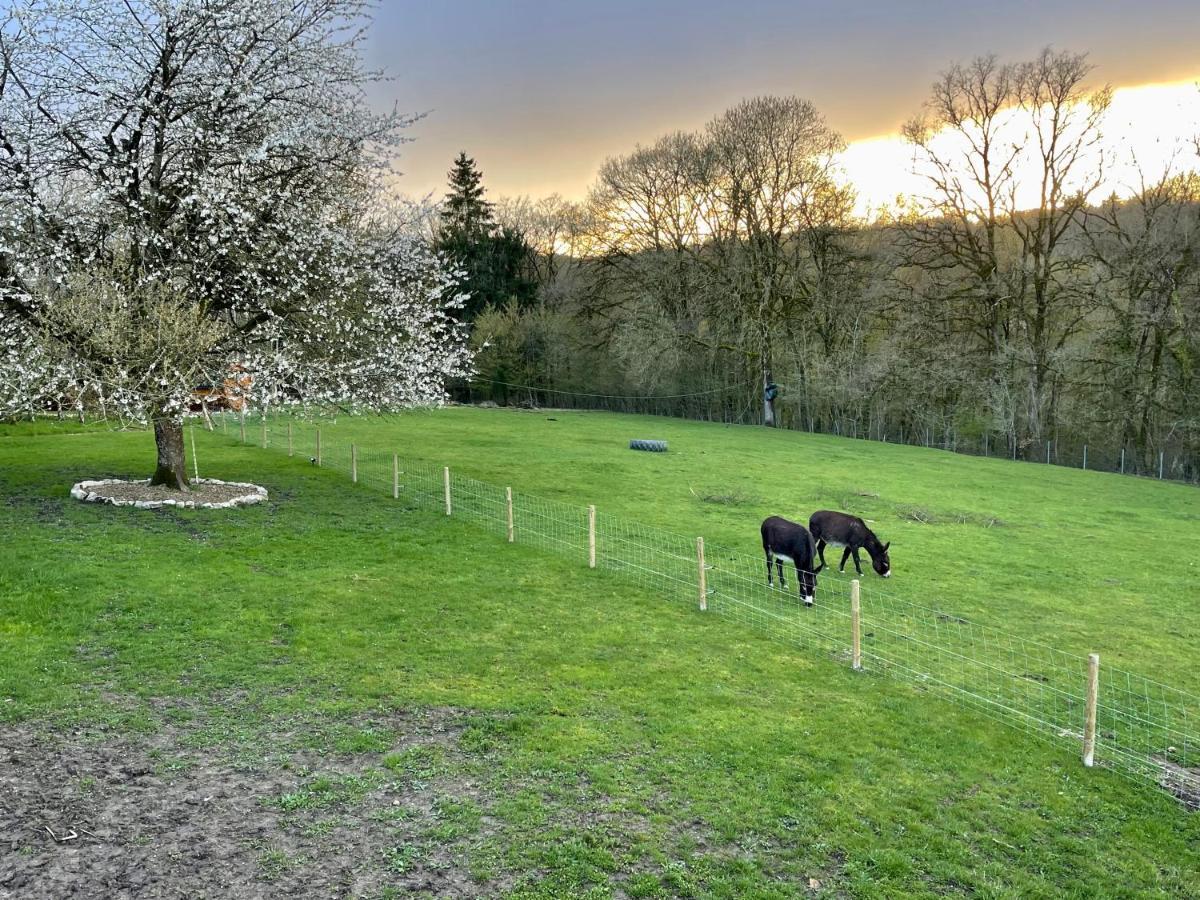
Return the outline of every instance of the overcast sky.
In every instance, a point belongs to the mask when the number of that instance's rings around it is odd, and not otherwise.
[[[400,165],[408,194],[444,193],[446,172],[460,148],[478,160],[490,196],[557,193],[581,198],[603,159],[675,129],[693,129],[744,97],[767,93],[794,94],[811,99],[848,141],[890,133],[918,110],[938,72],[952,62],[992,51],[1007,60],[1026,59],[1045,46],[1090,52],[1098,81],[1120,86],[1200,78],[1200,0],[1144,0],[1138,3],[1095,0],[1008,0],[996,3],[901,0],[814,2],[807,0],[607,0],[603,3],[541,0],[419,2],[382,0],[370,30],[369,61],[395,76],[373,96],[379,104],[430,113],[412,129]]]

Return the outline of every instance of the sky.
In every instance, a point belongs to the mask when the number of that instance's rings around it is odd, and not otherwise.
[[[381,0],[368,33],[367,61],[392,77],[372,90],[372,103],[427,115],[410,128],[399,164],[404,192],[441,198],[453,156],[463,149],[478,162],[489,197],[558,194],[582,200],[603,160],[675,130],[694,130],[743,98],[764,94],[793,94],[811,100],[850,145],[845,161],[847,176],[862,190],[862,208],[885,202],[905,187],[908,152],[894,137],[903,123],[919,111],[937,74],[954,62],[993,52],[1006,62],[1028,59],[1045,47],[1090,53],[1096,86],[1107,83],[1117,89],[1111,118],[1113,131],[1161,149],[1200,126],[1200,2],[1196,0],[1143,0],[1139,3],[1073,0],[983,2],[934,0],[789,0],[603,0],[536,0],[427,2]]]

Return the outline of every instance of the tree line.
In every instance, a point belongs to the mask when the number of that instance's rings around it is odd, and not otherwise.
[[[855,217],[854,192],[837,170],[843,141],[810,102],[792,96],[746,99],[694,132],[676,132],[604,163],[585,202],[503,200],[487,207],[488,218],[515,250],[518,292],[494,281],[471,315],[478,376],[468,396],[512,401],[516,384],[538,389],[544,403],[577,394],[690,396],[689,405],[723,404],[764,423],[953,446],[989,439],[994,452],[1041,459],[1048,443],[1127,447],[1131,463],[1148,467],[1163,447],[1177,452],[1191,478],[1200,460],[1200,178],[1200,147],[1183,148],[1170,166],[1141,170],[1141,182],[1122,196],[1100,196],[1112,143],[1102,144],[1112,91],[1088,86],[1093,69],[1085,54],[1048,50],[1016,64],[988,56],[948,67],[903,132],[926,188],[874,222]]]

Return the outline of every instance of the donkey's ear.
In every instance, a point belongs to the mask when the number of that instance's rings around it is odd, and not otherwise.
[[[825,567],[826,563],[821,563],[817,568],[812,571],[814,576],[820,573]]]
[[[883,548],[885,552],[889,549],[890,545],[890,541],[886,543],[885,544]]]

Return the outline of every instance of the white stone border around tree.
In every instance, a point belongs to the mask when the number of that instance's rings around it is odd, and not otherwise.
[[[137,480],[111,479],[83,481],[73,485],[70,492],[72,497],[84,502],[107,503],[116,506],[130,506],[141,509],[150,509],[166,507],[220,509],[252,505],[268,500],[268,493],[265,488],[250,483],[228,482],[216,479],[194,478],[190,483],[200,485],[206,484],[221,485],[245,489],[246,493],[221,502],[197,502],[193,500],[164,499],[160,500],[137,500],[117,498],[103,495],[103,486],[114,484],[132,484],[149,485],[149,479]]]

